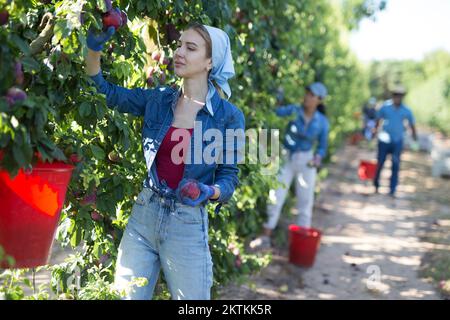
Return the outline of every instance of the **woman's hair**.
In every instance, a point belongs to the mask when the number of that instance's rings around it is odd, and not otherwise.
[[[326,107],[324,103],[323,104],[322,99],[320,99],[321,102],[320,103],[317,107],[317,111],[318,111],[324,115],[325,117],[326,115]],[[312,93],[311,89],[307,88],[306,90]]]
[[[322,102],[318,105],[317,110],[325,116],[326,116],[326,107]]]
[[[209,33],[205,27],[205,26],[197,22],[193,22],[187,27],[187,31],[191,29],[197,31],[200,35],[205,41],[206,45],[206,57],[208,58],[212,58],[212,41]]]
[[[204,40],[206,44],[206,58],[212,58],[212,40],[208,31],[205,27],[205,26],[200,23],[196,22],[193,22],[188,26],[186,30],[195,30]],[[220,96],[224,99],[225,95],[223,91],[217,84],[213,79],[212,81],[213,83]],[[208,74],[208,78],[209,77],[209,73],[212,71],[210,70]]]

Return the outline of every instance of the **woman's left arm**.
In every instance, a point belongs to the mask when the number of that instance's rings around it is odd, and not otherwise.
[[[238,175],[239,174],[238,163],[242,163],[244,161],[245,151],[245,119],[243,113],[238,109],[236,109],[226,127],[225,130],[224,144],[222,161],[219,163],[215,173],[215,182],[213,186],[215,189],[215,193],[211,199],[211,200],[221,202],[227,202],[232,196],[239,182]]]

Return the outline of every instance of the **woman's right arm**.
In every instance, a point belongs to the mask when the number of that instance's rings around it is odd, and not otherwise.
[[[88,53],[86,59],[86,72],[90,77],[97,75],[100,71],[100,65],[101,51],[94,51],[90,49],[88,49]]]
[[[294,111],[296,107],[296,105],[290,104],[292,105],[281,106],[276,109],[276,112],[277,116],[282,117],[290,116]]]
[[[140,88],[132,89],[127,89],[108,82],[102,76],[100,64],[101,51],[95,51],[88,48],[88,53],[85,61],[86,65],[86,73],[94,81],[98,91],[99,92],[106,95],[106,101],[108,106],[112,108],[117,107],[119,112],[127,113],[131,113],[137,116],[142,116],[145,112],[145,108],[147,101],[153,98],[157,91],[153,89],[144,89]]]

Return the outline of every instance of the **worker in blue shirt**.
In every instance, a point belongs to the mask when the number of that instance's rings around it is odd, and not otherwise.
[[[400,159],[403,147],[403,140],[405,128],[405,121],[408,123],[412,131],[413,140],[417,141],[417,134],[415,126],[415,120],[412,111],[406,106],[402,102],[406,92],[403,86],[398,86],[391,90],[392,100],[390,100],[381,107],[377,114],[377,120],[374,132],[378,134],[378,154],[377,158],[378,162],[377,171],[374,180],[375,192],[378,193],[380,184],[379,182],[381,172],[388,154],[392,154],[392,173],[390,181],[390,190],[389,195],[394,198],[398,182],[398,178],[400,166]],[[382,122],[382,131],[378,130]]]
[[[267,208],[268,219],[264,226],[263,234],[250,243],[250,247],[254,249],[264,249],[270,247],[270,237],[279,220],[280,213],[292,181],[295,180],[296,186],[297,208],[299,214],[297,224],[306,228],[311,227],[312,212],[314,200],[314,193],[317,170],[326,154],[328,145],[329,123],[325,114],[325,108],[323,101],[327,94],[327,89],[322,83],[316,82],[307,86],[302,105],[290,105],[278,107],[275,113],[280,117],[295,115],[295,120],[289,121],[283,143],[288,154],[288,158],[279,175],[278,179],[283,185],[276,190],[270,190],[269,201],[274,203],[269,204]]]

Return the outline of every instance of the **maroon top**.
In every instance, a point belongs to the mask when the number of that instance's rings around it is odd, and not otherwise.
[[[156,155],[156,167],[159,180],[161,181],[165,180],[169,187],[174,190],[178,187],[179,182],[182,180],[184,172],[184,150],[187,150],[190,144],[190,139],[194,128],[187,129],[171,126],[164,139]]]

